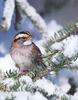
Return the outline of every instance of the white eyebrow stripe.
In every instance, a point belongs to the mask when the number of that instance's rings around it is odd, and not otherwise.
[[[14,38],[17,39],[23,37],[28,37],[30,35],[26,34],[19,34]]]

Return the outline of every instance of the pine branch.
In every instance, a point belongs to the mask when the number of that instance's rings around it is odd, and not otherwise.
[[[55,31],[54,37],[52,37],[47,41],[49,45],[50,43],[51,45],[55,43],[55,42],[59,42],[63,40],[72,35],[76,35],[78,32],[78,20],[74,21],[76,22],[71,23],[71,24],[66,26],[62,29],[56,32]]]
[[[16,30],[20,29],[19,28],[20,22],[22,20],[23,16],[24,15],[22,11],[19,7],[16,1],[15,2],[15,20],[14,25]],[[20,10],[19,11],[19,9],[20,9]]]
[[[29,18],[37,29],[38,29],[39,32],[43,34],[41,35],[46,35],[48,33],[46,24],[42,17],[37,13],[35,8],[30,5],[27,1],[28,0],[16,0],[17,3],[19,7],[25,15],[29,17]]]
[[[5,93],[8,92],[9,94],[10,95],[5,97],[6,99],[7,100],[13,99],[11,100],[17,99],[17,95],[16,97],[15,93],[20,91],[21,92],[26,92],[27,94],[27,92],[31,94],[31,95],[36,93],[37,92],[38,92],[43,95],[43,96],[49,100],[53,99],[54,100],[55,97],[55,100],[59,99],[60,100],[64,100],[62,99],[67,100],[69,100],[69,97],[65,95],[62,90],[58,87],[56,85],[56,88],[54,84],[55,89],[54,87],[53,91],[54,90],[52,93],[48,93],[50,92],[46,90],[48,89],[44,89],[42,86],[42,88],[38,86],[38,85],[33,82],[32,81],[32,85],[30,81],[30,83],[28,82],[27,84],[26,77],[27,76],[22,76],[21,78],[21,76],[16,78],[15,79],[13,75],[16,75],[12,73],[15,73],[16,71],[15,72],[14,70],[10,72],[10,70],[7,75],[6,73],[6,78],[4,79],[2,84],[0,86],[1,86],[0,91],[2,91],[0,92],[5,91]],[[10,84],[9,82],[6,84],[7,79],[10,79],[8,81],[12,79],[14,80],[11,82],[14,82]],[[60,93],[60,90],[62,94],[63,92],[63,94],[60,95],[59,91]],[[19,74],[17,72],[17,75],[16,76]],[[3,88],[4,87],[6,88]]]

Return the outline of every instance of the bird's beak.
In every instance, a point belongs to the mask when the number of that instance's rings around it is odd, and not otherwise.
[[[24,45],[31,45],[32,43],[32,39],[30,39],[26,40],[23,44]]]

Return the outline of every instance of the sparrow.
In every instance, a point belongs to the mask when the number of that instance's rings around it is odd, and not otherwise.
[[[46,67],[44,63],[43,64],[42,54],[40,50],[35,44],[32,40],[32,35],[28,32],[21,32],[17,34],[14,38],[12,42],[10,54],[16,65],[16,67],[18,67],[21,74],[23,74],[23,75],[30,71],[33,67],[34,69],[34,66],[38,66],[37,65],[41,67],[41,66],[45,68]]]

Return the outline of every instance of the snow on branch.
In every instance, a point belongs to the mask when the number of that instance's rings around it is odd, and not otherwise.
[[[54,33],[54,36],[50,37],[52,38],[49,38],[47,42],[48,42],[48,45],[50,42],[51,45],[57,42],[59,42],[67,38],[68,37],[70,37],[72,35],[76,35],[78,32],[78,20],[76,20],[76,22],[71,23],[71,24],[66,26],[62,29]]]
[[[14,11],[15,5],[15,0],[6,0],[5,3],[3,13],[2,22],[1,26],[3,31],[5,31],[9,30],[10,26],[11,26],[11,22]]]
[[[16,0],[16,3],[17,1],[19,8],[20,6],[20,10],[21,8],[24,13],[24,15],[25,13],[27,17],[28,16],[33,23],[35,25],[39,32],[43,34],[44,35],[48,33],[46,24],[42,17],[37,13],[35,8],[30,5],[27,1],[28,0]]]

